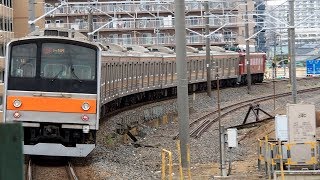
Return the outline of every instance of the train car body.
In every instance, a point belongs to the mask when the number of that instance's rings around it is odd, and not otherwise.
[[[95,148],[96,135],[99,125],[100,99],[100,61],[101,51],[99,47],[93,44],[86,42],[68,38],[56,37],[33,37],[15,40],[11,42],[7,45],[7,56],[5,77],[4,108],[4,121],[7,123],[14,122],[18,122],[22,123],[24,131],[24,154],[36,155],[59,156],[86,156]]]
[[[101,91],[103,100],[102,104],[105,104],[116,99],[138,93],[156,90],[164,90],[165,95],[167,89],[176,87],[177,83],[177,78],[175,54],[161,53],[145,53],[123,52],[103,52],[102,57],[102,87]],[[237,84],[246,84],[246,74],[245,55],[240,53],[231,51],[223,52],[211,51],[210,61],[211,65],[211,75],[212,81],[215,81],[218,76],[221,81],[221,86],[233,86]],[[201,52],[197,53],[187,53],[187,70],[189,86],[189,91],[205,90],[206,86],[207,76],[206,59],[205,52]],[[251,72],[253,83],[262,82],[263,78],[265,62],[265,53],[251,53]],[[135,98],[139,98],[138,96],[130,98],[130,101],[136,101]],[[211,88],[215,87],[214,82]]]

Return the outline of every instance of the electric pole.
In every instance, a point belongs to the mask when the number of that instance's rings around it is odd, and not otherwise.
[[[291,64],[292,88],[293,103],[296,104],[297,102],[297,95],[296,78],[296,68],[295,51],[295,34],[294,11],[294,0],[289,0],[289,8],[290,20],[289,24],[290,38],[291,49],[290,53],[291,60]]]
[[[88,10],[89,12],[88,17],[88,21],[89,29],[88,29],[90,33],[93,32],[93,11],[90,7]],[[91,41],[93,41],[93,34],[89,34],[88,36],[88,40]]]
[[[211,70],[210,53],[210,44],[209,27],[209,2],[207,1],[208,2],[204,2],[205,12],[205,21],[206,25],[205,25],[206,43],[206,54],[207,78],[207,94],[210,98],[211,96]]]
[[[185,16],[185,0],[175,0],[175,25],[176,47],[176,62],[177,66],[176,66],[178,78],[177,92],[178,108],[179,130],[180,147],[181,161],[182,168],[189,168],[188,156],[189,134],[189,113],[188,102],[189,104],[188,97],[188,81],[187,72],[186,49],[186,39]]]
[[[29,0],[29,21],[31,21],[35,20],[35,0]],[[29,25],[29,32],[31,32],[35,31],[35,23],[33,23]]]
[[[248,0],[246,0],[245,17],[245,22],[246,20],[245,27],[245,31],[246,47],[246,64],[245,62],[247,69],[246,67],[247,71],[247,84],[248,94],[250,94],[251,88],[251,78],[250,61],[250,50],[249,41],[250,43],[249,38],[249,32],[248,15]]]
[[[279,36],[280,50],[281,59],[280,60],[284,62],[283,66],[284,72],[284,78],[286,78],[286,66],[285,61],[283,57],[282,44],[282,38],[283,37]],[[280,33],[281,35],[281,31],[280,29]]]
[[[276,53],[277,49],[276,51],[277,47],[276,49],[277,44],[276,33],[274,33],[274,56],[273,61],[275,64],[277,64],[276,58]],[[275,77],[276,79],[277,77],[277,73],[276,72],[277,72],[276,68],[277,70],[277,65],[275,67]]]
[[[288,33],[288,60],[289,76],[289,84],[292,84],[292,74],[291,69],[292,71],[291,62],[291,53],[292,55],[291,50],[292,50],[291,45],[291,37],[290,33],[291,33],[289,29],[289,27],[287,31]],[[287,18],[288,22],[290,22],[290,17],[288,13]]]

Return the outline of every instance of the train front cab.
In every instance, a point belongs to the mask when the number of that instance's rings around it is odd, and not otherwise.
[[[24,154],[35,155],[58,156],[73,156],[77,157],[86,156],[95,148],[96,134],[98,127],[100,101],[99,96],[100,91],[99,87],[100,51],[98,47],[87,43],[63,39],[38,38],[34,39],[27,39],[10,42],[7,47],[7,58],[5,78],[4,119],[5,123],[17,122],[22,123],[24,131]]]

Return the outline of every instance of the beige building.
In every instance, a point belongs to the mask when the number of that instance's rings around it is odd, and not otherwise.
[[[13,30],[13,15],[12,0],[0,0],[0,30],[1,28],[0,37],[0,49],[1,69],[1,81],[3,80],[3,76],[4,60],[6,45],[14,35]]]
[[[241,4],[243,5],[239,5],[238,9],[239,13],[242,16],[238,16],[238,22],[242,22],[243,23],[239,23],[239,27],[237,41],[240,47],[245,48],[246,43],[245,39],[245,18],[246,8],[245,4]],[[256,26],[255,21],[252,14],[255,13],[254,8],[255,10],[254,3],[252,0],[248,0],[247,3],[248,15],[248,19],[249,33],[249,37],[256,33],[254,28]],[[255,39],[253,38],[251,38],[249,42],[250,48],[251,49],[255,47]]]
[[[12,0],[14,9],[13,12],[14,23],[13,24],[14,33],[15,38],[23,37],[27,35],[30,31],[30,27],[28,23],[30,10],[31,10],[29,6],[29,0],[16,0],[14,1]],[[44,0],[33,0],[35,1],[34,5],[34,9],[35,17],[36,18],[44,14]],[[43,29],[44,25],[44,18],[36,22],[36,26],[42,27]]]
[[[6,44],[12,39],[14,35],[13,30],[13,0],[0,0],[0,49],[0,96],[2,97],[3,93],[3,85],[5,61]],[[2,120],[2,111],[0,111],[0,123]],[[2,104],[2,98],[1,98],[0,99],[0,104]]]
[[[45,0],[45,12],[53,11],[45,17],[45,27],[61,27],[78,30],[86,35],[89,31],[88,16],[91,11],[93,15],[93,29],[95,41],[110,43],[116,43],[121,45],[132,44],[136,44],[144,46],[159,45],[170,47],[175,47],[175,41],[174,0],[161,1],[153,0],[130,1],[120,0],[116,1],[98,0],[88,2],[87,0],[70,0],[66,1],[50,0]],[[211,36],[211,45],[215,45],[219,46],[245,44],[244,39],[244,22],[243,18],[244,8],[243,3],[236,0],[231,0],[227,1],[209,1],[209,20]],[[186,19],[187,45],[199,48],[205,46],[205,16],[204,1],[186,0]],[[248,0],[250,10],[254,8],[252,0]],[[254,25],[250,25],[250,29],[252,34]],[[253,21],[251,14],[251,21]]]
[[[0,65],[1,69],[0,74],[0,81],[3,82],[3,74],[4,66],[5,58],[4,60],[6,48],[7,41],[8,42],[12,39],[14,35],[13,30],[13,7],[12,0],[0,0],[0,30],[1,28],[0,35]],[[1,88],[2,90],[2,85]]]

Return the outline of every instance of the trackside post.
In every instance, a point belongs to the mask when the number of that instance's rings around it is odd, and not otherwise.
[[[181,142],[177,141],[177,147],[179,155],[179,165],[180,179],[182,180],[184,179],[183,170],[181,158],[180,149],[180,143]],[[187,160],[189,165],[187,169],[188,173],[187,171],[188,176],[188,180],[191,180],[191,175],[190,160],[191,162],[190,153],[190,146],[191,145],[187,144]]]
[[[162,175],[161,179],[164,180],[166,179],[166,167],[168,164],[169,168],[168,166],[169,170],[169,180],[172,180],[172,165],[173,167],[172,160],[172,153],[170,151],[163,149],[162,150],[161,154],[162,156],[162,167],[161,172],[162,170]],[[166,163],[166,157],[168,157],[169,164]]]
[[[279,139],[278,144],[279,151],[280,163],[281,177],[282,180],[284,180],[284,173],[283,162],[282,147],[282,143]]]

